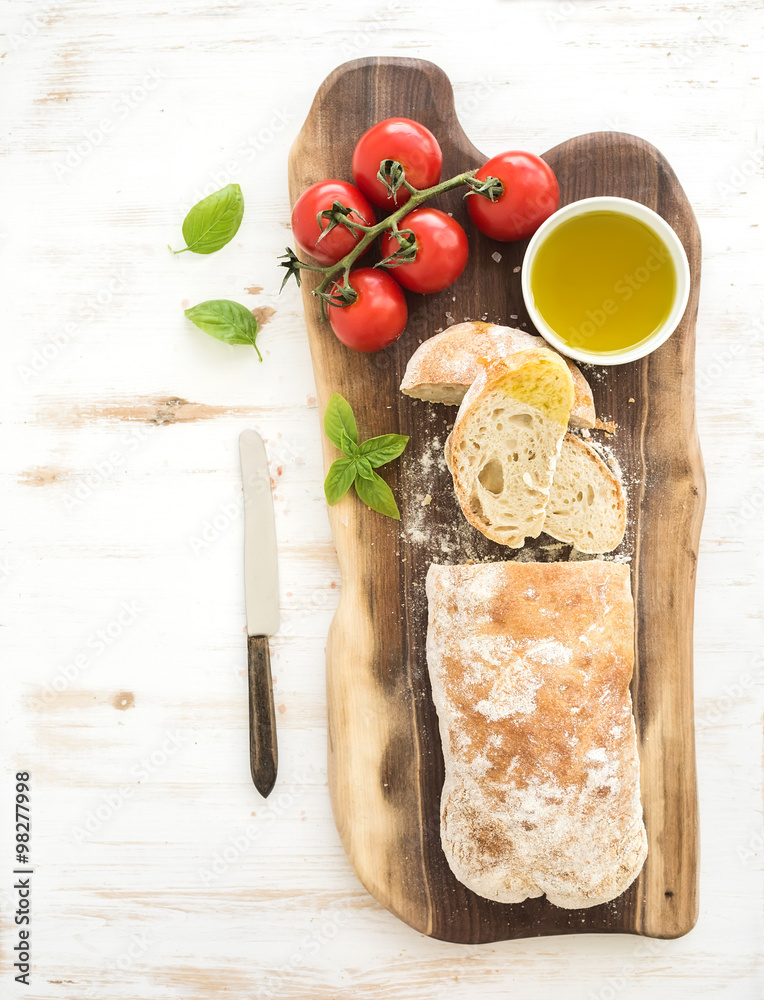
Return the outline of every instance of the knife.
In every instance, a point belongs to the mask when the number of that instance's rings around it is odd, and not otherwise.
[[[244,498],[244,572],[248,657],[250,766],[253,783],[264,798],[273,790],[276,779],[278,760],[275,714],[269,652],[269,637],[279,629],[278,566],[273,503],[266,451],[261,437],[253,430],[244,430],[239,436],[239,445]]]

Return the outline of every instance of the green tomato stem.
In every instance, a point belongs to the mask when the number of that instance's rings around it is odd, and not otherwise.
[[[461,186],[476,174],[476,168],[459,174],[430,188],[419,190],[406,186],[412,193],[407,202],[377,224],[369,227],[358,227],[364,229],[364,235],[349,253],[335,264],[310,269],[324,274],[324,278],[312,293],[316,295],[321,295],[339,272],[343,272],[343,284],[349,284],[349,273],[353,264],[379,235],[389,229],[396,230],[399,222],[412,211],[431,198]]]

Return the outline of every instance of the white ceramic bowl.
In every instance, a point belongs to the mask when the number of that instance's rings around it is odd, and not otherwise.
[[[684,248],[676,233],[662,217],[642,204],[628,199],[606,196],[578,200],[560,209],[545,221],[533,236],[525,252],[521,273],[523,298],[531,320],[541,335],[562,354],[579,361],[603,365],[619,365],[642,358],[664,343],[679,325],[687,305],[690,288],[690,271]],[[673,305],[666,320],[650,337],[633,347],[616,352],[604,353],[572,347],[559,337],[544,319],[536,307],[530,285],[530,275],[534,261],[540,247],[551,232],[567,220],[587,213],[604,211],[618,212],[635,218],[653,231],[669,250],[675,267],[676,277],[676,289]]]

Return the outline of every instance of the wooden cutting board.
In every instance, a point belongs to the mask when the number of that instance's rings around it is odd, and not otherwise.
[[[331,392],[340,391],[354,407],[362,437],[395,431],[412,435],[404,457],[384,470],[402,508],[400,524],[367,510],[351,493],[329,512],[343,578],[341,602],[331,627],[327,649],[330,790],[336,822],[345,850],[359,878],[380,903],[420,932],[453,942],[478,943],[527,936],[580,932],[627,932],[660,937],[681,936],[693,926],[697,915],[698,845],[692,678],[694,585],[705,486],[694,415],[694,334],[700,275],[700,239],[694,214],[669,164],[653,146],[628,134],[604,132],[575,137],[544,154],[560,181],[562,204],[593,195],[619,195],[639,201],[659,212],[677,231],[688,253],[692,278],[690,301],[681,326],[662,348],[639,362],[612,368],[588,368],[599,416],[618,425],[614,435],[594,434],[612,449],[622,468],[630,502],[629,531],[618,553],[630,560],[637,615],[637,660],[632,688],[642,768],[642,796],[650,851],[644,870],[629,890],[612,903],[578,911],[558,909],[542,898],[515,905],[498,904],[475,895],[453,878],[439,844],[439,800],[444,774],[436,714],[430,694],[425,653],[427,615],[424,582],[429,563],[512,559],[567,560],[571,551],[542,535],[519,552],[494,544],[470,527],[458,509],[441,451],[456,409],[412,400],[397,390],[408,359],[420,342],[454,322],[480,318],[533,330],[522,302],[519,270],[526,243],[500,244],[483,237],[470,225],[460,191],[439,198],[437,206],[454,214],[470,235],[470,261],[454,287],[434,296],[408,295],[410,314],[406,333],[387,350],[367,356],[344,348],[320,319],[312,275],[303,271],[303,297],[321,415]],[[325,178],[352,179],[349,162],[356,139],[374,122],[390,116],[408,116],[425,124],[438,137],[444,153],[444,178],[487,160],[470,142],[456,119],[451,85],[443,72],[432,63],[402,58],[367,58],[340,66],[322,84],[289,157],[291,203],[309,184]],[[503,148],[532,147],[532,137],[507,130]],[[339,456],[324,439],[325,467]]]

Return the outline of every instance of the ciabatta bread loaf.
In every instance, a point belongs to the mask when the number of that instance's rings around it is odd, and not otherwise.
[[[400,388],[403,393],[419,399],[458,406],[481,368],[480,359],[488,361],[505,360],[518,351],[541,348],[553,350],[541,337],[516,329],[475,321],[457,324],[430,338],[421,345],[410,359]],[[568,359],[564,359],[573,377],[575,395],[570,417],[570,426],[589,428],[595,425],[595,412],[591,388],[578,367]]]
[[[623,538],[626,526],[626,502],[621,483],[591,447],[572,434],[566,434],[556,466],[548,504],[546,509],[543,531],[561,541],[572,544],[581,552],[595,554],[609,552],[618,546]]]
[[[444,853],[456,878],[479,895],[512,904],[544,894],[558,907],[587,908],[616,898],[635,880],[646,858],[647,844],[640,799],[638,753],[629,689],[634,659],[633,607],[627,566],[595,560],[577,563],[496,563],[458,566],[431,566],[426,580],[429,609],[427,659],[445,759],[445,778],[441,802],[441,837]]]
[[[537,537],[542,530],[556,463],[568,423],[574,392],[571,375],[562,358],[554,352],[542,348],[514,353],[506,360],[481,369],[464,397],[445,449],[458,500],[467,519],[486,536],[507,546],[522,547],[527,537]]]

